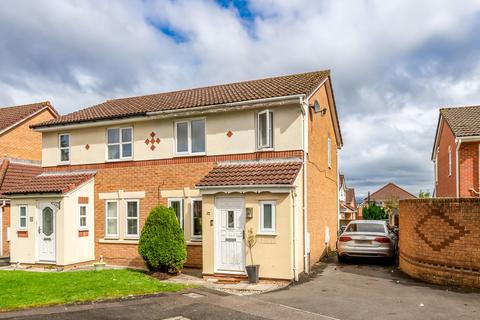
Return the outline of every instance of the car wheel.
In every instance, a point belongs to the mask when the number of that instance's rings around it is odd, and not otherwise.
[[[337,259],[339,263],[344,263],[346,262],[346,258],[343,256],[337,254]]]

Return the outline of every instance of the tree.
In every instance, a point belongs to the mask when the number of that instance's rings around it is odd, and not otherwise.
[[[362,216],[364,220],[384,220],[388,218],[388,216],[384,209],[376,204],[377,203],[372,203],[368,206],[363,208],[362,211]]]
[[[396,197],[391,197],[391,198],[384,202],[384,210],[387,214],[388,215],[392,215],[399,207],[399,199]]]
[[[186,245],[182,229],[179,224],[174,209],[158,206],[152,209],[143,227],[139,243],[138,251],[145,261],[150,270],[159,271],[167,273],[176,273],[183,268],[186,258]]]
[[[427,190],[428,191],[424,191],[420,190],[419,192],[419,196],[417,197],[422,198],[431,198],[431,195],[429,191]]]

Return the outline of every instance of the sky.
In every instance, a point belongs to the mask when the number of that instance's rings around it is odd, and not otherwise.
[[[330,69],[344,143],[340,156],[340,171],[346,175],[347,185],[356,189],[357,196],[363,196],[392,181],[416,194],[422,189],[432,191],[433,167],[430,157],[440,107],[480,104],[480,0],[398,0],[329,1],[319,0],[281,0],[101,1],[92,0],[70,1],[30,1],[0,1],[0,105],[4,106],[48,100],[63,114],[114,98],[317,70]]]

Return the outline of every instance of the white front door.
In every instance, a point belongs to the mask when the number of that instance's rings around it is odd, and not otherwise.
[[[215,211],[216,215],[215,219],[216,223],[216,252],[215,263],[217,272],[238,273],[245,273],[245,250],[244,231],[245,225],[244,202],[243,198],[217,198]]]
[[[43,203],[39,205],[38,222],[38,260],[43,261],[56,262],[56,257],[55,230],[55,216],[56,210],[54,206],[50,203]]]

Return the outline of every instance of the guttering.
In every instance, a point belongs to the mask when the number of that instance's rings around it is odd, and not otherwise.
[[[207,113],[212,113],[226,111],[234,111],[258,108],[268,106],[281,105],[296,102],[306,95],[303,94],[277,97],[251,100],[216,105],[212,105],[190,108],[148,112],[141,116],[129,117],[118,119],[104,119],[87,121],[61,125],[62,124],[49,126],[32,128],[34,131],[41,132],[49,132],[63,130],[77,129],[90,127],[107,126],[144,121],[191,116],[194,116]]]
[[[304,226],[303,224],[304,242],[304,272],[308,274],[310,269],[309,262],[309,257],[310,249],[308,227],[308,217],[307,178],[307,164],[308,142],[308,100],[301,98],[301,102],[300,106],[302,113],[302,126],[303,132],[302,137],[303,159],[303,218]]]
[[[237,192],[241,193],[250,192],[255,192],[259,193],[261,192],[284,193],[289,193],[296,187],[291,185],[234,185],[230,186],[197,186],[201,194],[214,194],[219,192],[232,193]]]

